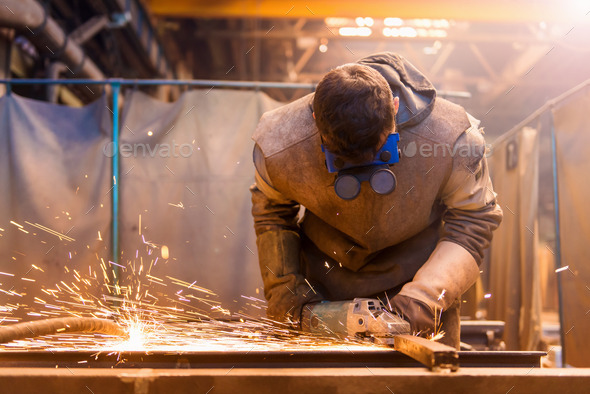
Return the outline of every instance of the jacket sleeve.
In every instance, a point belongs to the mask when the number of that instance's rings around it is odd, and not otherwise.
[[[493,189],[485,156],[485,142],[481,131],[477,128],[478,122],[470,117],[472,126],[461,135],[455,143],[452,172],[442,191],[441,199],[447,208],[443,216],[444,225],[441,241],[448,241],[456,243],[465,248],[475,259],[478,265],[483,261],[483,251],[489,246],[493,232],[501,222],[503,213],[500,207],[496,202],[496,194]]]
[[[254,220],[254,225],[257,236],[269,230],[287,230],[298,231],[297,223],[300,206],[297,202],[288,199],[273,187],[265,167],[263,154],[257,144],[255,146],[253,156],[256,169],[255,174],[255,183],[250,188],[252,196],[252,213]]]
[[[256,183],[250,187],[253,205],[252,210],[257,238],[257,245],[260,269],[264,286],[264,294],[268,302],[267,311],[267,317],[277,321],[289,321],[298,327],[303,306],[308,303],[320,301],[323,297],[312,289],[301,273],[300,262],[300,241],[297,222],[300,205],[296,202],[286,198],[272,186],[264,165],[264,160],[260,148],[256,145],[254,152],[254,161],[256,169]]]

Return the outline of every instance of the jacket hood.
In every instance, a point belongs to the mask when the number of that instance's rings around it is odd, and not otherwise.
[[[386,52],[388,53],[380,53],[363,58],[357,62],[360,64],[370,66],[376,70],[388,81],[394,97],[399,97],[400,103],[399,109],[396,118],[396,124],[400,129],[412,126],[420,122],[428,116],[432,110],[436,95],[436,90],[428,79],[409,62],[404,58],[398,54]]]

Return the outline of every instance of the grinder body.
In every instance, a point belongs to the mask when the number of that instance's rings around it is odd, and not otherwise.
[[[303,309],[301,321],[301,330],[315,334],[337,337],[342,339],[349,338],[355,338],[362,339],[377,343],[393,345],[394,335],[410,334],[410,324],[400,317],[392,314],[386,310],[379,299],[356,298],[351,301],[324,301],[306,305]]]

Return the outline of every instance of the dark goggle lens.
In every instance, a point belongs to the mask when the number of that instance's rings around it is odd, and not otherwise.
[[[379,169],[372,174],[370,180],[369,180],[371,187],[377,194],[384,195],[391,193],[395,189],[397,181],[395,176],[391,170],[385,169]]]
[[[336,194],[341,198],[347,200],[353,199],[357,197],[359,193],[361,188],[361,184],[355,176],[351,175],[344,175],[338,177],[335,182],[334,187]]]

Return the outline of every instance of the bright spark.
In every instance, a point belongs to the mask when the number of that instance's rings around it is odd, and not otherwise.
[[[37,223],[31,223],[27,221],[24,222],[29,225],[40,229],[59,238],[61,240],[71,241],[70,242],[74,241],[76,240],[66,235],[41,225]]]
[[[183,352],[188,351],[240,351],[297,350],[374,349],[379,347],[356,339],[343,340],[306,335],[264,318],[255,318],[242,310],[252,310],[257,317],[267,308],[266,303],[263,299],[246,295],[240,297],[248,308],[243,308],[238,312],[221,304],[215,292],[196,284],[197,280],[187,281],[161,274],[167,269],[165,264],[157,265],[158,258],[166,260],[170,257],[167,245],[158,246],[142,237],[143,245],[134,253],[124,253],[118,264],[95,254],[95,260],[88,265],[88,270],[69,269],[63,264],[64,273],[58,282],[49,287],[42,285],[44,272],[40,267],[33,265],[21,280],[36,283],[40,290],[35,294],[28,283],[26,292],[18,288],[0,291],[16,301],[0,306],[0,324],[18,322],[12,313],[22,307],[27,316],[44,318],[65,316],[104,318],[116,321],[126,330],[128,337],[124,339],[107,335],[68,333],[63,332],[50,336],[1,344],[0,350],[90,350],[98,352],[151,351]],[[67,241],[67,236],[45,227],[46,231]],[[23,304],[25,293],[31,293],[32,301],[30,305]],[[73,252],[67,265],[74,264],[79,255]],[[118,278],[114,276],[113,265],[120,267]],[[12,273],[0,271],[0,275],[15,277]],[[12,222],[18,229],[24,228],[19,224]],[[156,256],[158,248],[162,256]]]

